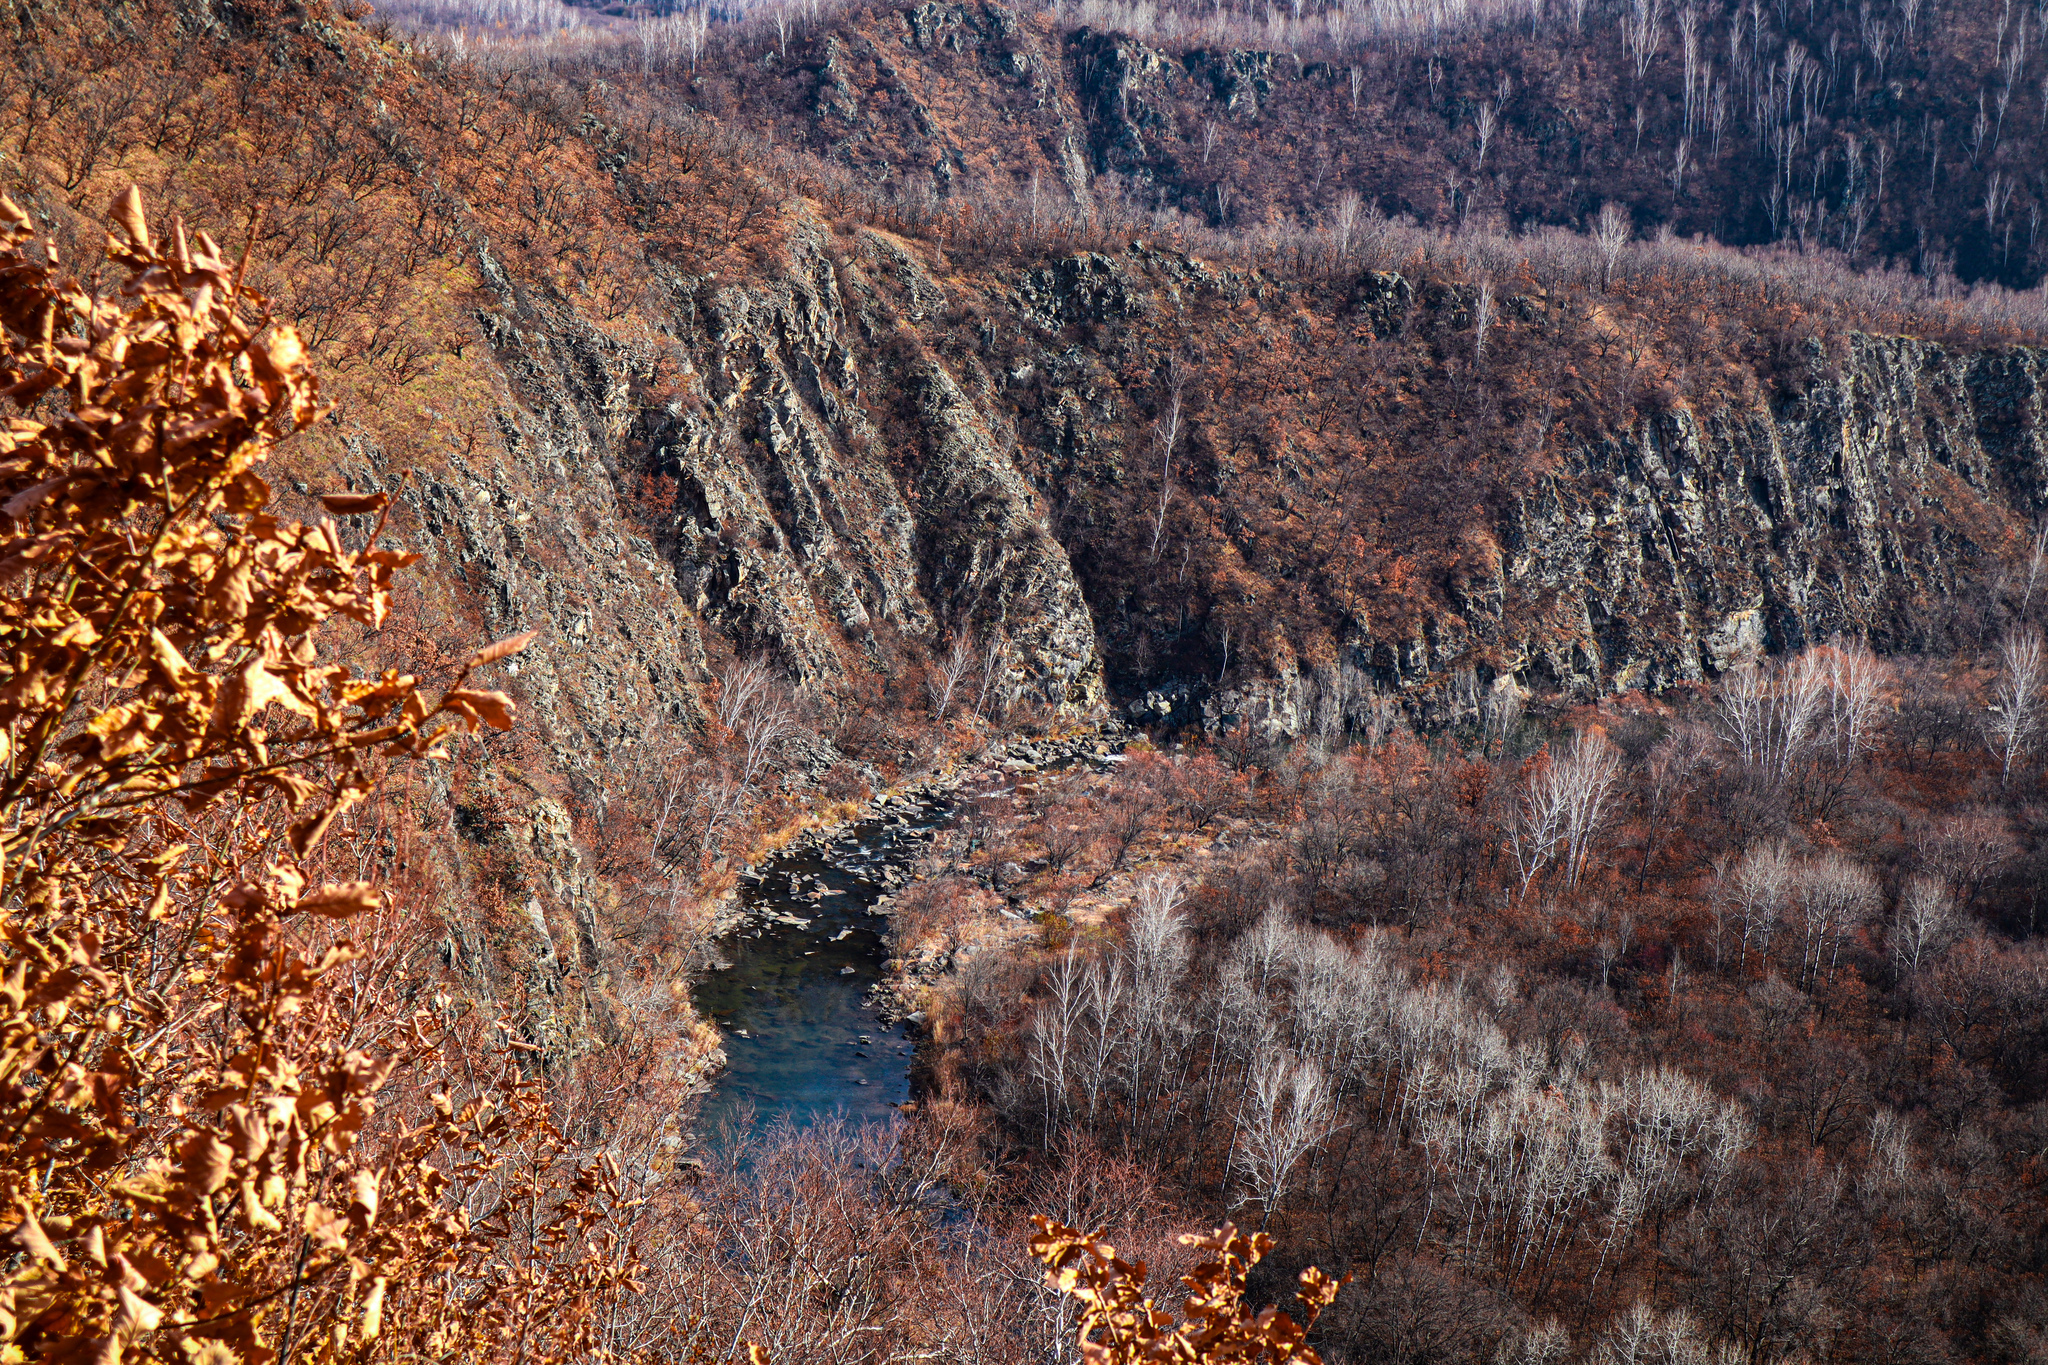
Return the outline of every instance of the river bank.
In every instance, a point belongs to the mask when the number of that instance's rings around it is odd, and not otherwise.
[[[1014,740],[953,768],[876,796],[848,820],[807,830],[740,875],[721,907],[714,959],[692,990],[698,1011],[722,1032],[725,1060],[696,1116],[698,1134],[757,1130],[782,1119],[801,1124],[835,1112],[856,1119],[884,1119],[911,1099],[911,1074],[924,1016],[892,985],[899,949],[891,920],[893,902],[921,878],[917,865],[963,798],[1041,771],[1111,758],[1117,736],[1094,730],[1072,735]]]

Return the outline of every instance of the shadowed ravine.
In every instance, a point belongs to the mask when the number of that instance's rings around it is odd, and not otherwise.
[[[884,1025],[868,997],[883,970],[885,920],[871,909],[889,890],[888,871],[905,873],[927,834],[946,818],[947,806],[929,801],[863,822],[822,848],[809,846],[765,863],[742,881],[740,893],[749,913],[745,925],[719,944],[729,967],[706,973],[696,989],[697,1008],[723,1031],[729,1064],[700,1110],[696,1128],[708,1138],[736,1120],[757,1131],[783,1116],[800,1125],[840,1112],[855,1121],[890,1118],[908,1098],[913,1045],[902,1024]]]

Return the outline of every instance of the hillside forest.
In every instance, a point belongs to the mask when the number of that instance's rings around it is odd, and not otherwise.
[[[23,1361],[1113,1362],[1259,1360],[1361,1365],[2040,1365],[2048,1349],[2048,251],[2048,9],[2006,0],[1313,0],[561,5],[552,0],[21,0],[0,19],[0,721],[0,1356]],[[869,1009],[912,1035],[911,1098],[889,1121],[699,1122],[733,1045],[692,992],[731,964],[759,868],[908,798],[946,811],[879,904]]]

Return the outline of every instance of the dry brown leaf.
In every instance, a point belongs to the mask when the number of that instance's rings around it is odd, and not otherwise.
[[[525,650],[537,637],[539,629],[533,629],[489,644],[478,650],[469,661],[470,669],[479,668]]]

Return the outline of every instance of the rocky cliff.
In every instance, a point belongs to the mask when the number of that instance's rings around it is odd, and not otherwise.
[[[410,494],[435,563],[482,605],[489,631],[548,623],[559,641],[520,678],[561,766],[637,732],[649,716],[692,717],[707,669],[706,634],[775,654],[794,675],[830,694],[855,671],[911,666],[876,634],[932,644],[957,628],[1006,634],[1015,694],[1080,713],[1103,701],[1107,661],[1122,703],[1179,702],[1182,721],[1258,707],[1282,729],[1302,726],[1299,677],[1347,660],[1429,712],[1439,684],[1462,671],[1586,695],[1707,678],[1744,658],[1846,633],[1902,649],[1938,638],[1999,568],[2044,502],[2044,353],[2020,347],[1970,352],[1912,339],[1851,334],[1798,349],[1787,376],[1685,395],[1611,425],[1563,404],[1538,448],[1515,461],[1530,416],[1479,427],[1454,411],[1417,426],[1398,412],[1404,397],[1481,381],[1443,352],[1471,302],[1458,288],[1382,272],[1307,283],[1141,247],[1007,268],[961,266],[929,243],[808,218],[777,277],[678,280],[667,325],[681,363],[657,406],[637,398],[651,360],[585,330],[572,312],[532,305],[501,333],[503,452],[487,463],[457,458]],[[1544,346],[1575,345],[1584,317],[1511,297],[1495,364],[1536,366]],[[1252,362],[1203,376],[1209,394],[1184,393],[1164,516],[1159,511],[1163,365],[1175,355]],[[1326,333],[1353,349],[1324,363],[1278,351]],[[1420,440],[1469,445],[1455,469]],[[1377,423],[1360,398],[1392,383]],[[1426,522],[1404,514],[1441,493]]]
[[[788,52],[734,49],[701,73],[479,65],[313,8],[284,17],[230,11],[202,34],[176,6],[54,13],[40,41],[107,119],[29,153],[20,190],[74,260],[91,260],[101,231],[91,212],[133,178],[197,228],[258,220],[256,280],[317,347],[341,409],[297,454],[298,499],[342,481],[399,494],[392,535],[427,558],[379,652],[423,675],[453,669],[479,640],[537,627],[541,642],[495,679],[521,696],[525,725],[464,754],[418,812],[448,863],[449,960],[514,973],[531,1001],[652,956],[624,907],[648,896],[592,848],[588,826],[654,753],[698,753],[718,662],[758,652],[802,688],[804,734],[756,796],[779,819],[821,794],[817,777],[898,775],[933,756],[923,682],[956,639],[996,644],[996,693],[1025,709],[1083,717],[1112,702],[1154,721],[1302,728],[1348,665],[1427,721],[1444,720],[1493,679],[1576,695],[1700,678],[1749,654],[1846,631],[1888,646],[1981,641],[1998,623],[1997,578],[2042,507],[2043,355],[1957,323],[1879,337],[1885,312],[1681,243],[1627,254],[1613,274],[1508,237],[1355,241],[1260,229],[1226,240],[1133,212],[1120,187],[1201,166],[1206,195],[1253,144],[1314,157],[1275,102],[1351,98],[1334,74],[1251,52],[1177,54],[988,6],[920,5],[805,34]],[[710,105],[792,100],[827,165],[678,106],[686,94]],[[1015,201],[871,192],[856,180],[908,165],[1012,182]],[[43,109],[15,72],[0,84],[6,109]],[[212,137],[216,108],[238,110],[235,137]]]

